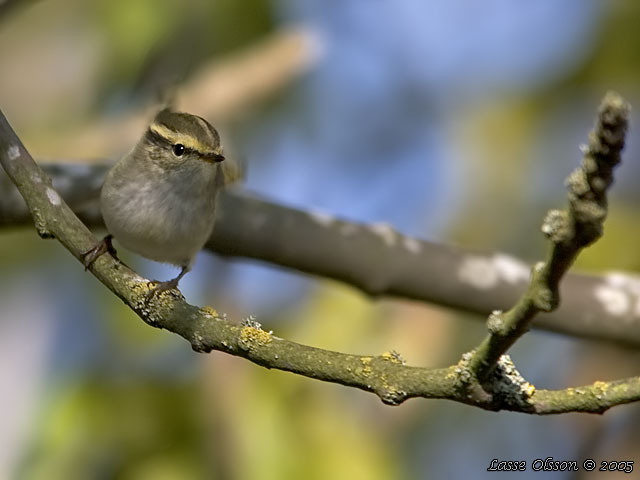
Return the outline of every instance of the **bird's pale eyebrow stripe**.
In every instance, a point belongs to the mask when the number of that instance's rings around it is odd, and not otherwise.
[[[196,151],[204,155],[219,154],[220,152],[215,151],[201,142],[196,138],[188,134],[174,131],[162,124],[158,123],[154,123],[149,126],[150,131],[166,140],[169,143],[174,145],[179,143],[185,146],[185,148]]]

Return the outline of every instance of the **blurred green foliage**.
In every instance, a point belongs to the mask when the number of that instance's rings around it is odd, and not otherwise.
[[[94,375],[89,379],[77,380],[71,385],[63,385],[44,407],[41,424],[35,441],[22,466],[21,479],[92,479],[101,478],[146,479],[209,478],[205,453],[201,447],[204,430],[199,418],[199,410],[192,408],[193,399],[197,397],[197,386],[159,382],[119,381]]]
[[[144,100],[144,95],[162,95],[162,89],[173,86],[184,80],[200,62],[215,56],[222,56],[259,39],[272,29],[271,8],[268,0],[250,0],[239,2],[232,0],[205,1],[197,0],[158,2],[153,0],[117,1],[101,0],[93,4],[91,13],[93,22],[105,41],[105,62],[100,76],[103,93],[100,97],[108,99],[112,96]],[[130,90],[132,85],[138,88]]]

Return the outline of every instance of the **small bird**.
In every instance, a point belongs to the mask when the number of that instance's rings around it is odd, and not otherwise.
[[[159,282],[147,295],[147,301],[158,293],[177,287],[180,280],[191,268],[197,253],[205,244],[213,230],[217,194],[224,185],[238,179],[240,175],[238,166],[224,157],[219,135],[215,128],[202,118],[191,114],[164,109],[158,113],[136,146],[109,170],[102,187],[100,199],[101,210],[108,234],[102,241],[84,254],[84,263],[87,268],[101,255],[109,251],[115,258],[115,250],[111,243],[113,237],[126,248],[149,259],[180,266],[181,270],[178,276],[168,281]]]

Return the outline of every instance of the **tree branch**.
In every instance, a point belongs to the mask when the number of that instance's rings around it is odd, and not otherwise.
[[[514,307],[507,312],[495,311],[490,315],[488,322],[489,334],[479,346],[473,351],[468,363],[469,368],[481,383],[489,376],[498,360],[528,329],[530,323],[539,312],[555,310],[560,303],[559,283],[581,250],[601,237],[603,232],[603,224],[607,214],[607,204],[606,191],[613,182],[613,168],[619,164],[627,129],[629,106],[618,94],[608,93],[602,102],[595,128],[589,135],[589,145],[583,148],[584,156],[582,165],[572,172],[566,181],[569,191],[569,208],[563,211],[553,210],[548,213],[541,230],[553,242],[547,260],[535,265],[529,286]]]
[[[528,287],[529,265],[504,253],[484,254],[404,236],[385,225],[367,225],[349,222],[324,214],[303,211],[273,203],[239,190],[229,190],[220,194],[215,232],[206,247],[219,255],[256,259],[307,273],[342,281],[374,297],[390,295],[429,302],[486,316],[494,309],[507,310]],[[540,315],[532,326],[578,337],[612,341],[636,348],[640,346],[640,311],[633,307],[640,303],[640,276],[619,272],[602,276],[571,274],[566,276],[560,287],[563,302],[556,312]],[[42,166],[52,179],[54,187],[85,223],[95,227],[103,225],[98,203],[103,177],[110,166],[103,163],[98,165],[46,164]],[[10,179],[0,171],[0,227],[31,224],[32,219],[24,201]]]
[[[375,393],[387,404],[396,405],[411,397],[445,398],[491,410],[505,409],[538,414],[560,413],[570,411],[601,413],[614,405],[640,400],[640,379],[634,378],[612,382],[597,382],[589,386],[558,391],[537,390],[522,378],[506,355],[502,355],[482,385],[474,380],[475,373],[471,368],[473,355],[466,354],[458,365],[442,369],[407,367],[396,352],[388,352],[376,357],[338,353],[297,344],[275,336],[250,319],[236,326],[210,307],[199,308],[188,304],[181,295],[165,291],[149,304],[145,303],[145,296],[149,289],[148,281],[108,255],[102,255],[91,267],[92,273],[121,299],[149,325],[176,333],[188,340],[195,351],[206,352],[217,350],[246,358],[257,364],[349,386]],[[56,237],[78,260],[97,241],[52,186],[50,178],[35,163],[0,111],[0,162],[24,198],[35,221],[37,231],[44,238]]]

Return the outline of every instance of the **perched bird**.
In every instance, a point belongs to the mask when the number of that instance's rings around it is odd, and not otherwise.
[[[240,176],[239,168],[232,162],[225,159],[218,132],[202,117],[165,109],[157,114],[136,146],[113,166],[105,178],[100,197],[101,210],[108,234],[102,241],[83,255],[85,266],[90,266],[100,255],[109,252],[116,256],[110,240],[114,238],[127,249],[152,260],[181,266],[180,274],[171,280],[160,282],[148,293],[147,300],[162,291],[177,288],[179,281],[191,268],[197,253],[205,244],[213,231],[217,193],[222,187]]]

